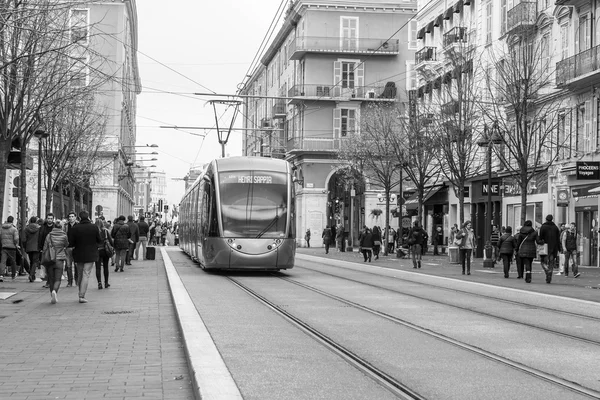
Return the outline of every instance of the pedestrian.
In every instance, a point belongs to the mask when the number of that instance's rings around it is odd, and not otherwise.
[[[509,278],[510,267],[516,248],[516,240],[512,234],[512,227],[508,226],[502,229],[505,231],[498,241],[498,247],[499,257],[503,262],[503,269],[505,278]]]
[[[414,269],[421,268],[422,257],[423,253],[422,248],[425,242],[426,231],[422,227],[419,221],[414,221],[413,227],[410,231],[407,239],[408,243],[411,247],[412,260]]]
[[[525,274],[525,281],[530,284],[532,277],[532,264],[533,260],[536,256],[536,251],[537,231],[533,228],[531,220],[526,220],[519,233],[519,236],[517,240],[518,252]]]
[[[115,259],[115,272],[124,272],[124,269],[126,254],[129,247],[129,240],[131,235],[131,231],[128,225],[125,224],[126,217],[122,215],[118,217],[117,221],[113,227],[111,235],[114,240],[114,246],[116,258]]]
[[[396,232],[392,227],[388,225],[387,230],[387,253],[390,254],[394,253],[395,244],[396,238]]]
[[[10,215],[2,226],[0,233],[1,239],[2,250],[0,262],[0,282],[3,282],[3,275],[8,273],[8,271],[4,272],[7,268],[7,264],[11,264],[11,276],[13,280],[16,278],[18,268],[16,260],[16,252],[20,249],[19,240],[19,234],[16,227],[14,225],[14,217]]]
[[[39,233],[40,229],[39,219],[34,216],[30,218],[29,223],[24,230],[24,247],[30,261],[29,280],[30,282],[34,282],[36,278],[36,270],[39,268],[40,262]]]
[[[127,265],[131,265],[131,259],[133,258],[136,247],[139,240],[139,230],[138,226],[134,221],[133,215],[129,215],[127,218],[128,222],[127,223],[130,229],[131,235],[128,241],[129,243],[129,247],[126,255],[125,264]]]
[[[378,226],[374,226],[372,230],[373,248],[373,254],[375,258],[375,260],[379,259],[380,249],[381,251],[382,239],[381,235],[382,233],[381,228]]]
[[[443,239],[444,239],[442,226],[438,225],[433,235],[432,242],[433,240],[433,247],[434,245],[433,254],[435,255],[439,255],[439,247],[444,245],[443,244]]]
[[[45,266],[46,270],[48,287],[50,291],[52,304],[56,304],[58,300],[57,295],[61,285],[61,281],[64,269],[65,262],[67,258],[66,251],[70,244],[68,239],[68,235],[65,233],[61,222],[58,220],[53,223],[53,229],[46,235],[42,249],[44,252],[49,246],[53,247],[56,255],[56,259],[54,263]]]
[[[557,257],[559,252],[560,234],[560,230],[553,221],[553,216],[550,214],[546,216],[546,220],[539,229],[538,240],[538,244],[547,246],[547,255],[540,255],[541,261],[541,265],[546,275],[546,283],[550,284],[552,280],[553,272],[554,267],[557,261]]]
[[[40,254],[42,251],[43,247],[45,243],[46,236],[54,229],[54,216],[52,213],[48,213],[40,228],[38,240],[38,247],[40,250]],[[48,288],[48,283],[46,279],[46,283],[41,288]],[[41,259],[41,253],[39,258]]]
[[[323,243],[325,246],[325,250],[327,255],[329,252],[329,248],[331,243],[332,237],[332,232],[331,228],[327,225],[325,229],[323,230],[322,235]]]
[[[522,279],[524,274],[523,264],[521,259],[518,253],[518,246],[521,226],[514,231],[516,231],[514,235],[516,247],[515,252],[515,259],[517,271],[517,279]]]
[[[572,270],[574,278],[578,278],[580,275],[578,268],[577,260],[578,254],[578,249],[580,242],[580,238],[576,230],[576,224],[572,221],[569,228],[564,235],[563,238],[562,246],[564,250],[565,257],[564,270],[565,276],[568,276],[569,272],[569,261],[571,258],[572,264]]]
[[[166,223],[164,223],[161,228],[161,245],[164,246],[166,245],[167,241],[168,227]]]
[[[109,260],[110,258],[105,249],[105,242],[108,241],[114,248],[114,243],[109,231],[104,225],[101,219],[97,218],[95,224],[100,232],[100,235],[102,243],[98,244],[98,259],[95,263],[96,275],[99,290],[103,289],[102,280],[102,271],[104,276],[104,288],[110,288],[109,279]]]
[[[68,281],[67,283],[67,287],[72,287],[75,278],[75,282],[79,282],[78,272],[74,262],[72,253],[73,249],[69,247],[65,250],[66,256],[65,269],[67,273],[67,277]],[[77,220],[75,211],[69,211],[67,222],[62,223],[63,229],[68,237],[70,229],[77,224]]]
[[[565,265],[565,250],[563,246],[563,240],[568,230],[565,223],[561,223],[559,229],[560,229],[559,244],[559,260],[558,258],[559,269],[557,273],[555,275],[559,276],[564,274],[565,268],[564,263]]]
[[[460,240],[459,251],[460,258],[462,269],[462,275],[465,275],[465,266],[466,268],[466,274],[470,276],[471,259],[473,252],[476,247],[474,233],[472,229],[472,225],[470,221],[466,221],[463,226],[456,235],[455,238]]]
[[[149,231],[149,241],[150,245],[156,245],[156,223],[155,221],[151,221]]]
[[[373,237],[372,233],[369,228],[365,228],[365,229],[359,238],[360,251],[362,252],[364,258],[364,262],[372,262]]]
[[[157,220],[155,228],[155,233],[154,240],[155,238],[155,243],[157,246],[161,244],[162,231],[162,227],[160,223]]]
[[[307,248],[310,248],[310,244],[311,234],[310,227],[308,230],[307,228],[305,235],[305,239],[307,246]]]
[[[343,248],[343,246],[344,230],[341,224],[337,226],[335,236],[337,252],[341,252]]]
[[[72,227],[69,231],[68,237],[69,241],[69,246],[73,248],[73,257],[78,273],[78,279],[77,283],[79,290],[79,303],[88,303],[85,297],[92,269],[99,257],[98,248],[102,241],[98,227],[90,221],[88,212],[84,210],[79,213],[80,222]]]
[[[494,262],[499,258],[499,245],[498,243],[501,236],[501,234],[499,230],[497,225],[492,226],[492,232],[490,238],[490,243],[492,247],[492,258]]]
[[[139,240],[136,245],[135,254],[135,260],[139,260],[139,250],[142,246],[142,259],[146,261],[146,250],[148,242],[149,226],[145,220],[145,216],[140,216],[138,224],[138,228]],[[174,230],[177,231],[178,227]]]

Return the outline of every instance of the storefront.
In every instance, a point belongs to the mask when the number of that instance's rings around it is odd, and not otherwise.
[[[598,187],[598,184],[589,185],[571,188],[571,192],[574,205],[576,227],[581,236],[580,243],[580,249],[581,254],[580,263],[587,266],[591,265],[596,266],[598,262],[598,193],[589,192]]]
[[[552,213],[549,203],[548,184],[548,175],[547,171],[542,171],[535,177],[531,179],[527,187],[527,201],[525,205],[525,220],[531,220],[533,224],[534,228],[538,228],[544,223],[546,215]],[[516,233],[522,225],[522,214],[523,208],[521,196],[521,189],[517,179],[510,177],[504,178],[503,193],[503,208],[505,211],[502,220],[502,225],[511,227]],[[560,222],[555,217],[555,222]]]
[[[491,227],[495,225],[499,225],[501,220],[501,199],[500,194],[501,180],[495,178],[491,181],[491,185],[488,189],[488,181],[486,177],[485,179],[475,180],[471,181],[471,219],[475,235],[477,248],[475,252],[475,257],[481,258],[483,255],[485,244],[490,238],[485,235],[491,235]],[[491,195],[490,226],[486,229],[488,213],[487,209],[488,195],[488,190],[491,190]]]

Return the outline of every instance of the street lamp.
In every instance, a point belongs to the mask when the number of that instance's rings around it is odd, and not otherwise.
[[[34,136],[38,139],[38,182],[37,205],[37,212],[38,218],[41,218],[42,210],[41,206],[42,198],[42,141],[51,135],[42,129],[38,129],[34,132]]]
[[[484,133],[478,141],[477,144],[481,147],[487,147],[487,202],[485,216],[485,224],[484,253],[486,250],[486,243],[490,240],[491,234],[492,200],[491,202],[492,188],[492,172],[491,167],[492,149],[495,144],[501,144],[503,141],[498,131],[498,124],[495,120],[492,126],[484,125]],[[487,258],[487,254],[484,254],[484,268],[494,268],[494,261],[491,256]]]

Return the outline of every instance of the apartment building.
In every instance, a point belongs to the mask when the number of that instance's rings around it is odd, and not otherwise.
[[[260,67],[255,70],[241,92],[250,96],[244,107],[246,133],[243,147],[246,155],[266,156],[285,158],[294,166],[296,179],[296,234],[299,243],[303,243],[304,232],[309,228],[314,235],[320,235],[325,226],[340,225],[347,237],[357,239],[359,228],[365,223],[372,227],[375,223],[364,211],[378,206],[377,188],[368,185],[364,190],[342,179],[338,171],[337,151],[348,133],[359,129],[361,112],[369,104],[380,102],[407,102],[406,88],[411,86],[413,57],[416,41],[415,1],[331,1],[299,0],[292,3],[281,28],[262,58]]]

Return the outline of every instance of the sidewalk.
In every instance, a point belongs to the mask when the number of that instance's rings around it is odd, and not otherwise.
[[[447,253],[435,257],[431,252],[423,256],[422,269],[413,269],[412,259],[398,259],[395,254],[387,256],[380,255],[378,261],[372,257],[372,263],[365,263],[362,254],[357,252],[339,252],[334,248],[330,248],[329,254],[325,254],[324,247],[316,247],[306,248],[297,248],[297,253],[320,257],[326,260],[327,258],[369,265],[402,270],[423,274],[427,274],[465,280],[492,285],[533,291],[560,296],[564,296],[586,300],[600,302],[600,268],[594,267],[580,267],[581,276],[577,278],[561,276],[554,276],[551,284],[545,284],[545,276],[539,262],[534,262],[532,270],[532,284],[527,284],[521,279],[516,279],[516,266],[513,260],[509,279],[504,278],[502,263],[496,263],[494,268],[483,268],[483,259],[475,259],[472,264],[470,276],[462,275],[462,269],[460,264],[451,264]]]
[[[52,306],[48,289],[42,289],[42,282],[29,283],[27,275],[12,281],[8,278],[0,286],[0,370],[2,374],[0,381],[0,399],[147,399],[193,399],[194,397],[178,323],[160,252],[158,247],[155,261],[132,261],[133,266],[126,266],[124,273],[116,273],[111,266],[109,281],[111,288],[99,290],[93,270],[86,296],[90,303],[78,304],[78,287],[67,288],[64,280],[58,295],[58,303]]]

